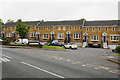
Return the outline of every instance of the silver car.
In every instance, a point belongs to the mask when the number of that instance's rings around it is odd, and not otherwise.
[[[77,49],[77,45],[73,43],[66,43],[64,46],[64,48],[69,49]]]

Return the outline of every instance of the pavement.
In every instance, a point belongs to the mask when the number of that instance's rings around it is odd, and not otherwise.
[[[111,52],[104,52],[103,55],[106,59],[115,63],[120,64],[120,57],[118,56],[113,55],[116,54],[120,54],[120,53],[112,52],[112,49]]]

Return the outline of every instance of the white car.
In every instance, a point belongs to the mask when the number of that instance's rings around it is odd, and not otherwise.
[[[68,43],[64,45],[64,48],[73,49],[77,49],[77,45],[73,43]]]
[[[21,43],[28,44],[28,39],[19,39],[17,40],[13,43],[18,43],[23,44]]]

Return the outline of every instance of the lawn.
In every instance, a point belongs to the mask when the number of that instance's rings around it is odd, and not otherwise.
[[[120,56],[120,54],[112,54],[115,56]]]
[[[14,44],[16,43],[12,43],[9,45],[14,46],[25,46],[27,44],[22,44],[18,43]]]
[[[46,45],[42,47],[45,49],[51,49],[62,50],[67,50],[65,48],[58,46],[46,46]]]

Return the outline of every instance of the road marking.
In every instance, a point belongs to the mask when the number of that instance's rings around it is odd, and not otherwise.
[[[4,55],[1,56],[8,57],[6,58],[13,59],[11,57]]]
[[[33,65],[29,64],[25,62],[21,62],[21,63],[29,66],[42,71],[50,74],[56,76],[60,78],[64,78],[64,77],[56,74],[43,69]]]
[[[0,64],[3,60],[3,62],[9,62],[10,60],[6,58],[0,58]]]

